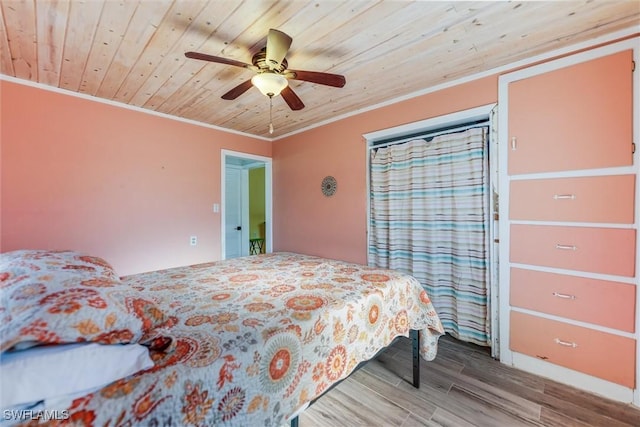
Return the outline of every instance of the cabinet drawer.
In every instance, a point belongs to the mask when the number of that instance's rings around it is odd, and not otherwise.
[[[531,356],[631,388],[635,388],[635,340],[623,337],[521,313],[512,311],[510,317],[510,346],[511,350]]]
[[[606,176],[529,180],[515,180],[510,182],[510,200],[509,213],[510,219],[521,220],[595,222],[634,224],[634,214],[635,175],[618,175],[616,176]]]
[[[592,227],[550,226],[512,224],[510,228],[511,235],[510,254],[510,262],[560,268],[598,273],[633,277],[635,273],[635,229],[598,228]]]
[[[513,82],[508,85],[508,131],[509,145],[515,137],[515,149],[509,149],[508,170],[509,175],[517,174],[625,166],[632,164],[633,57],[631,49]]]
[[[635,285],[573,276],[515,268],[511,268],[510,281],[510,304],[514,306],[599,325],[633,333],[635,329],[635,311],[636,289]]]

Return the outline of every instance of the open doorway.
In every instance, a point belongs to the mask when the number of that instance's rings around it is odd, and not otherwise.
[[[221,234],[221,251],[222,259],[227,259],[261,253],[271,252],[273,247],[271,221],[272,208],[271,197],[272,180],[271,167],[271,158],[226,150],[222,150]]]

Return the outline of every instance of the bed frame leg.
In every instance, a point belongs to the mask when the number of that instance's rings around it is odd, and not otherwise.
[[[420,387],[420,364],[419,343],[420,339],[418,330],[412,330],[410,331],[412,342],[413,364],[413,385],[416,389]],[[292,424],[292,427],[297,427]]]
[[[420,387],[420,354],[419,350],[420,346],[420,336],[418,330],[410,330],[410,337],[412,341],[412,352],[413,374],[413,385],[416,389]],[[299,427],[299,415],[290,420],[290,427]],[[330,387],[330,389],[337,385],[337,383]],[[359,365],[356,370],[360,368]],[[326,393],[329,389],[324,391]]]

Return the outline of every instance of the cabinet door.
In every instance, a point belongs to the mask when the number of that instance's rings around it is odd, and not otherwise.
[[[509,218],[517,220],[559,221],[634,224],[635,175],[629,175],[597,176],[570,178],[539,179],[531,180],[513,180],[510,184],[510,199]]]
[[[624,166],[632,165],[632,51],[628,50],[509,83],[508,92],[509,111],[508,115],[509,139],[508,143],[513,145],[509,149],[508,171],[510,175],[516,174]]]
[[[629,229],[532,225],[512,224],[510,228],[511,236],[510,261],[516,263],[614,275],[633,277],[635,273],[635,229]]]
[[[510,348],[515,351],[594,376],[631,388],[635,388],[635,340],[628,338],[526,314],[512,311],[510,318]]]
[[[510,286],[510,304],[513,306],[612,328],[633,333],[635,329],[635,314],[636,286],[631,284],[587,278],[575,276],[516,268],[511,268]]]

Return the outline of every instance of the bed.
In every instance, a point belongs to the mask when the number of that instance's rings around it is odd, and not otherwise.
[[[28,421],[38,414],[63,424],[108,426],[137,425],[281,425],[295,418],[306,406],[400,336],[408,336],[412,330],[420,333],[419,354],[428,361],[436,356],[437,339],[444,331],[426,292],[413,277],[394,271],[293,253],[273,253],[120,277],[104,259],[67,251],[16,251],[3,254],[0,276],[0,359],[35,349],[98,346],[117,349],[135,347],[146,351],[148,359],[134,366],[126,376],[120,371],[111,381],[103,378],[58,396],[12,406],[37,412],[11,412],[14,421]],[[88,372],[108,372],[108,363],[79,355],[76,362],[64,362],[54,370],[59,374],[68,368],[77,371],[86,363]],[[7,368],[0,368],[0,379],[5,389]],[[60,384],[68,382],[60,379],[49,382]],[[47,382],[39,379],[36,389]]]

